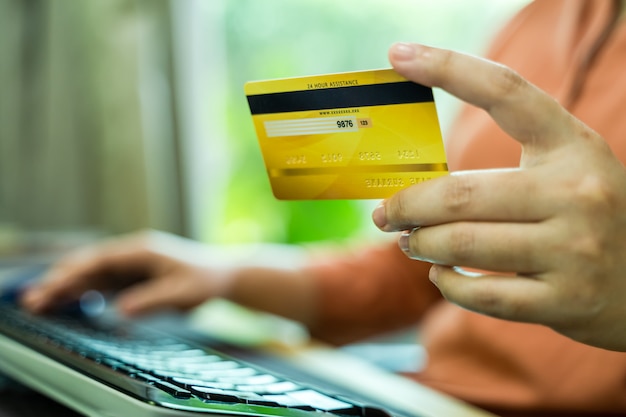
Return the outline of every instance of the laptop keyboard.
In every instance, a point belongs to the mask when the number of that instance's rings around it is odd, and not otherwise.
[[[8,303],[0,302],[0,332],[37,351],[126,394],[154,406],[188,411],[244,415],[300,417],[329,413],[342,416],[389,417],[390,413],[378,407],[369,406],[268,370],[200,344],[152,329],[125,322],[82,317],[78,318],[72,315],[35,316],[16,308]]]

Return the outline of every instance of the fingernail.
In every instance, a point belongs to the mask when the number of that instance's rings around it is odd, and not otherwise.
[[[378,228],[383,229],[386,225],[387,223],[385,207],[383,202],[375,208],[372,214],[372,218],[374,223]]]
[[[391,48],[390,53],[391,57],[397,60],[406,61],[414,59],[416,55],[416,45],[409,43],[395,43]]]
[[[403,231],[398,241],[398,244],[400,248],[406,255],[410,257],[410,249],[409,244],[410,246],[409,240],[411,232],[412,231]]]
[[[438,281],[438,273],[439,273],[438,269],[436,265],[434,265],[430,268],[429,273],[429,280],[435,285],[437,285]]]

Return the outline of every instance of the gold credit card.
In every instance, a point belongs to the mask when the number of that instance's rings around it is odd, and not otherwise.
[[[250,82],[244,85],[254,124],[274,195],[282,200],[343,199],[361,199],[386,198],[401,189],[419,182],[447,174],[448,170],[432,89],[406,80],[391,69]]]

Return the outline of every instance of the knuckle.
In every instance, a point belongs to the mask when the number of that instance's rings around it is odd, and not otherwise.
[[[485,290],[476,292],[474,300],[478,311],[485,312],[491,316],[496,318],[510,320],[519,320],[523,317],[526,317],[529,309],[529,303],[525,297],[508,297],[505,299],[500,295],[493,291]]]
[[[567,302],[578,307],[585,311],[585,314],[589,314],[596,308],[594,308],[600,296],[600,292],[597,283],[592,284],[588,282],[583,282],[569,292]]]
[[[601,176],[594,174],[587,174],[579,183],[576,190],[576,197],[578,206],[597,215],[607,215],[615,211],[617,204],[618,197],[615,189],[606,181]]]
[[[503,65],[497,65],[494,70],[495,73],[492,79],[493,81],[493,85],[497,94],[503,98],[519,91],[527,86],[527,81],[516,72],[509,68]]]
[[[477,291],[474,295],[474,302],[479,310],[489,312],[492,316],[504,317],[503,306],[500,296],[499,298],[494,292],[485,290],[483,291]]]
[[[405,224],[411,216],[412,212],[411,205],[411,199],[407,192],[401,191],[392,197],[386,207],[388,217],[394,222],[402,224]]]
[[[604,248],[603,239],[597,235],[586,236],[581,236],[572,240],[571,245],[571,250],[575,257],[580,261],[582,261],[589,265],[595,265],[603,260]]]
[[[162,232],[158,232],[153,230],[142,230],[114,241],[112,248],[113,252],[122,253],[134,253],[138,255],[149,256],[158,253],[161,246],[163,246],[165,236]]]
[[[606,267],[610,268],[611,260],[607,257],[603,242],[595,236],[579,237],[571,242],[569,250],[573,260],[572,265],[575,269],[572,273],[573,278],[576,278],[577,284],[569,287],[568,291],[566,291],[567,302],[589,313],[595,310],[602,301],[605,295],[606,287]]]
[[[127,237],[127,242],[131,242],[134,244],[144,246],[149,246],[155,239],[159,235],[155,231],[148,229],[143,229]]]
[[[614,189],[600,176],[593,174],[588,174],[579,182],[574,192],[574,200],[570,203],[574,210],[579,211],[578,221],[573,226],[574,234],[572,239],[567,244],[567,249],[577,256],[580,261],[592,268],[606,263],[606,255],[611,252],[607,250],[611,245],[615,232],[611,227],[604,219],[617,218],[619,214],[619,197]]]
[[[449,88],[450,78],[454,72],[454,68],[457,64],[457,54],[449,50],[438,50],[436,55],[437,63],[436,67],[437,69],[431,76],[431,81],[432,83],[440,86],[445,89]]]
[[[471,175],[459,175],[457,176],[451,176],[452,180],[448,187],[444,190],[443,201],[444,209],[450,212],[454,213],[466,210],[471,206],[476,189],[476,184]]]
[[[439,63],[439,67],[443,69],[444,71],[448,69],[453,65],[453,61],[454,57],[453,52],[449,50],[440,50],[438,55]]]
[[[451,231],[449,247],[454,258],[461,263],[472,259],[475,253],[476,243],[476,235],[472,230],[464,227]]]
[[[582,267],[577,274],[586,275],[586,278],[577,280],[577,285],[573,286],[571,285],[563,293],[560,297],[563,306],[562,310],[563,314],[567,317],[567,321],[574,319],[578,321],[583,320],[587,320],[598,314],[604,308],[606,301],[606,287],[604,283],[603,276],[596,270],[586,270]]]
[[[471,296],[468,300],[467,295],[459,297],[463,300],[459,303],[470,310],[480,312],[498,318],[508,318],[508,315],[505,313],[504,304],[501,298],[493,291],[489,287],[483,288],[475,287],[472,292]],[[448,296],[446,298],[451,301],[456,302]]]

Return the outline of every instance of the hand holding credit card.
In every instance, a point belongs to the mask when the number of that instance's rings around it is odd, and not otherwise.
[[[448,170],[432,89],[409,81],[389,69],[250,82],[245,85],[249,106],[274,195],[281,200],[332,199],[362,199],[385,198],[408,186],[446,174]]]

